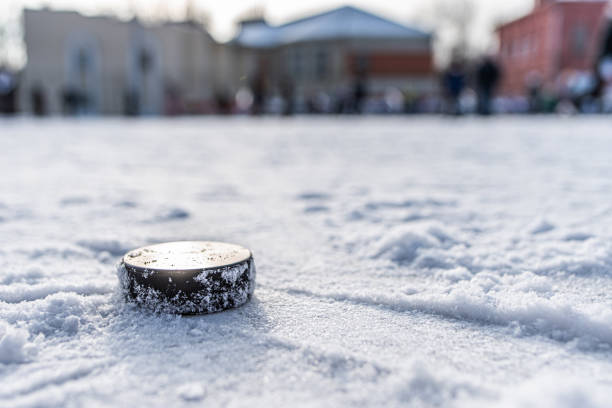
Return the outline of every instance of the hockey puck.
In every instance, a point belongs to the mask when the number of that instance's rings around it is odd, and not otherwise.
[[[185,314],[211,313],[241,306],[251,298],[255,285],[255,267],[251,251],[238,245],[218,242],[194,241],[182,241],[158,244],[135,249],[124,255],[117,268],[120,285],[127,300],[156,311],[168,313]]]

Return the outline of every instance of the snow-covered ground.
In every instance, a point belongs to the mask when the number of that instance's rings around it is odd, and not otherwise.
[[[612,384],[612,120],[608,118],[523,118],[519,119],[355,118],[340,119],[188,119],[166,120],[0,121],[0,407],[63,406],[397,406],[610,407]],[[127,250],[155,242],[196,239],[232,241],[254,251],[258,274],[255,299],[243,308],[211,315],[186,317],[153,314],[125,304],[118,292],[115,262]]]

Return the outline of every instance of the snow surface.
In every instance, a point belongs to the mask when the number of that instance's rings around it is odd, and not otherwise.
[[[342,119],[185,119],[0,121],[0,407],[67,406],[296,406],[609,407],[612,383],[612,125],[607,118],[442,119],[438,118],[354,118]],[[238,243],[253,250],[258,273],[254,299],[242,308],[210,315],[186,317],[156,314],[125,303],[120,295],[114,265],[124,252],[144,245],[171,240],[218,240]]]

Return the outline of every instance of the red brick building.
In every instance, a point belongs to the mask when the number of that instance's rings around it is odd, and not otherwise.
[[[497,30],[499,38],[499,59],[504,75],[500,92],[505,95],[525,95],[528,80],[538,78],[544,86],[557,89],[565,77],[579,71],[592,71],[599,51],[600,38],[604,27],[605,17],[608,0],[536,0],[535,8],[528,15],[502,25]]]

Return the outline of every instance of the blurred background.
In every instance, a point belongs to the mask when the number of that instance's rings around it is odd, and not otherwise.
[[[394,0],[332,1],[318,0],[300,3],[281,1],[134,0],[126,1],[49,0],[45,1],[3,0],[0,4],[0,115],[149,115],[260,114],[281,115],[304,114],[403,114],[436,113],[454,115],[508,113],[612,113],[612,33],[611,6],[607,0],[508,0],[502,3],[483,0],[420,0],[400,2]]]

